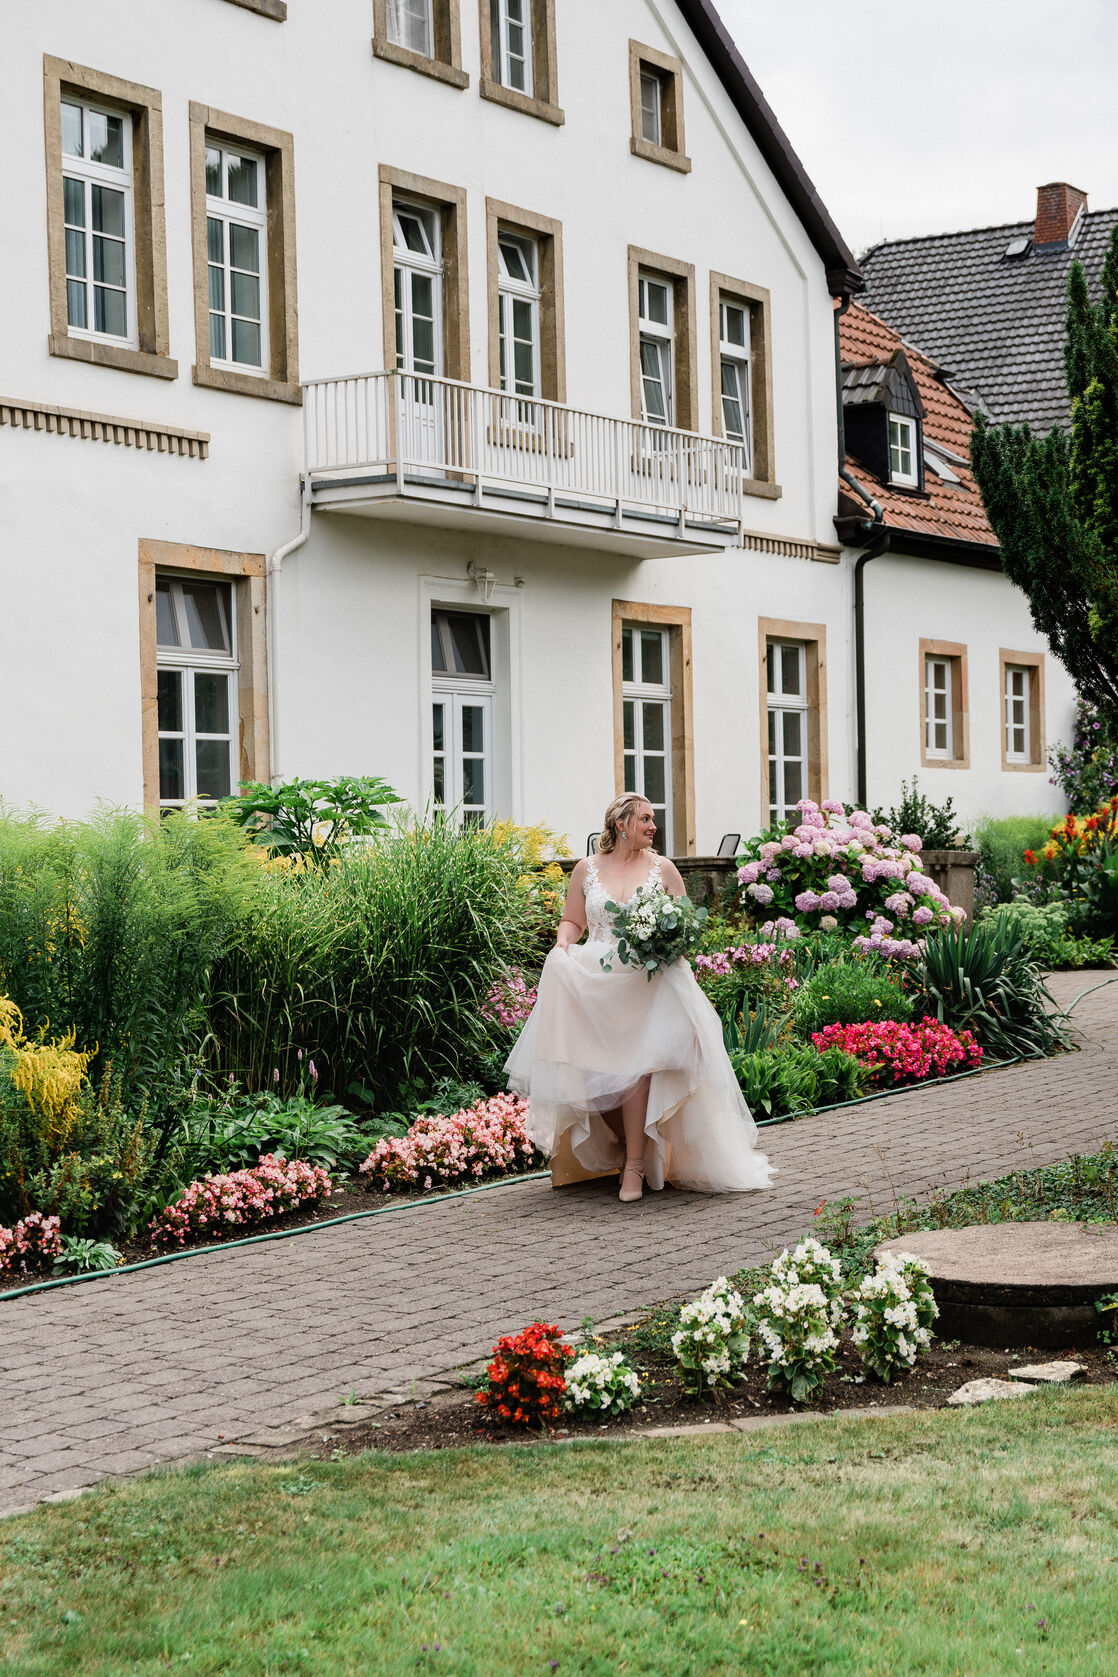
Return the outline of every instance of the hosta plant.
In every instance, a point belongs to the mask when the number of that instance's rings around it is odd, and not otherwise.
[[[509,1424],[541,1427],[557,1420],[561,1414],[566,1388],[565,1366],[574,1358],[574,1350],[563,1340],[559,1326],[537,1321],[518,1334],[501,1337],[493,1348],[494,1355],[485,1372],[485,1382],[474,1399],[496,1419]]]
[[[852,1295],[854,1323],[852,1338],[867,1368],[884,1383],[913,1366],[919,1353],[930,1345],[932,1325],[938,1314],[925,1263],[910,1253],[884,1252],[874,1272],[865,1276]]]
[[[744,1302],[726,1277],[719,1277],[696,1299],[681,1309],[679,1329],[671,1337],[672,1350],[680,1366],[682,1383],[691,1396],[700,1397],[720,1387],[729,1387],[736,1381],[748,1356],[750,1342]]]
[[[72,1271],[77,1274],[106,1272],[115,1269],[122,1260],[121,1252],[109,1242],[64,1235],[61,1240],[61,1249],[53,1264],[56,1272]]]
[[[626,1361],[622,1351],[607,1355],[590,1352],[579,1354],[566,1372],[565,1410],[577,1413],[595,1411],[603,1415],[620,1415],[640,1398],[641,1388],[639,1377]]]

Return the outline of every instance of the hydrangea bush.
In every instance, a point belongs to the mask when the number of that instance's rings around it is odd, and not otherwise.
[[[921,953],[921,936],[927,927],[954,924],[964,916],[924,872],[919,857],[922,841],[917,834],[896,835],[884,823],[874,824],[870,813],[829,800],[820,805],[806,798],[797,804],[801,822],[783,835],[751,840],[737,874],[743,908],[757,919],[764,911],[774,927],[782,920],[793,921],[800,930],[843,930],[860,933],[854,939],[855,948],[873,949],[890,956],[909,959]]]
[[[640,1397],[641,1387],[638,1375],[627,1363],[622,1351],[606,1355],[590,1352],[580,1354],[566,1371],[565,1409],[574,1412],[597,1411],[604,1415],[619,1415],[632,1406]]]
[[[845,1025],[832,1024],[812,1034],[812,1042],[821,1051],[836,1047],[864,1063],[868,1070],[867,1082],[872,1086],[908,1084],[981,1066],[983,1051],[970,1030],[955,1031],[926,1014],[918,1023],[877,1020]]]
[[[672,1351],[680,1365],[682,1382],[689,1394],[700,1398],[705,1392],[734,1384],[748,1355],[750,1341],[743,1300],[725,1276],[712,1283],[700,1296],[681,1310],[679,1329],[671,1336]]]
[[[45,1216],[36,1210],[11,1227],[0,1227],[0,1275],[40,1274],[49,1269],[61,1252],[60,1219],[56,1216]]]
[[[154,1247],[179,1248],[200,1237],[215,1239],[243,1231],[289,1212],[323,1202],[332,1192],[331,1178],[324,1167],[267,1154],[252,1168],[225,1174],[210,1175],[192,1182],[181,1195],[149,1221],[149,1230]]]
[[[420,1116],[402,1137],[383,1137],[358,1169],[371,1187],[387,1191],[428,1190],[436,1186],[479,1181],[484,1178],[528,1169],[540,1159],[524,1128],[528,1101],[508,1092],[475,1103],[450,1115],[436,1114]]]
[[[566,1390],[566,1366],[574,1357],[574,1350],[563,1341],[559,1326],[537,1321],[518,1334],[501,1337],[493,1348],[493,1358],[487,1366],[484,1386],[476,1395],[476,1402],[501,1421],[515,1425],[542,1426],[559,1419]]]
[[[865,1276],[853,1293],[853,1339],[867,1368],[886,1384],[895,1374],[906,1372],[913,1366],[919,1353],[930,1345],[933,1322],[939,1314],[924,1262],[908,1252],[884,1252],[874,1272]]]

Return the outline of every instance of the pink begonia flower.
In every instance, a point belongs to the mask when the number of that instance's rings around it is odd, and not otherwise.
[[[831,931],[837,929],[838,923],[837,919],[831,914],[824,914],[819,921],[820,930]]]
[[[900,844],[909,850],[915,852],[922,850],[922,840],[918,835],[912,834],[901,835],[899,842]]]
[[[811,913],[817,911],[820,905],[820,899],[817,893],[809,890],[799,893],[794,899],[796,910],[802,913]]]
[[[823,811],[841,817],[845,817],[846,812],[843,804],[836,800],[823,800],[821,807]]]
[[[914,909],[912,916],[913,923],[916,925],[926,925],[934,918],[933,911],[930,907],[922,905]]]
[[[747,894],[753,897],[755,901],[762,905],[766,905],[773,900],[773,892],[770,886],[762,884],[754,884],[747,887]]]
[[[744,886],[753,884],[758,877],[761,870],[761,864],[757,861],[752,861],[739,869],[737,875],[738,882]]]
[[[819,906],[829,917],[839,906],[839,893],[832,891],[827,891],[822,894],[819,899]]]

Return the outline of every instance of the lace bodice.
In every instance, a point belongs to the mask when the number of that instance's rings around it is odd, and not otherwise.
[[[616,900],[601,882],[595,857],[587,857],[587,880],[584,896],[589,942],[609,942],[613,935],[612,919],[606,908],[607,903]],[[637,890],[661,885],[661,857],[652,852],[648,875],[643,884]]]

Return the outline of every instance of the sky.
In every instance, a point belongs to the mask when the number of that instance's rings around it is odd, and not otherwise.
[[[1090,209],[1118,207],[1118,0],[756,0],[715,0],[743,56],[843,235],[856,254],[882,239],[951,231],[1033,218],[1038,185],[1063,179],[1087,192]]]

